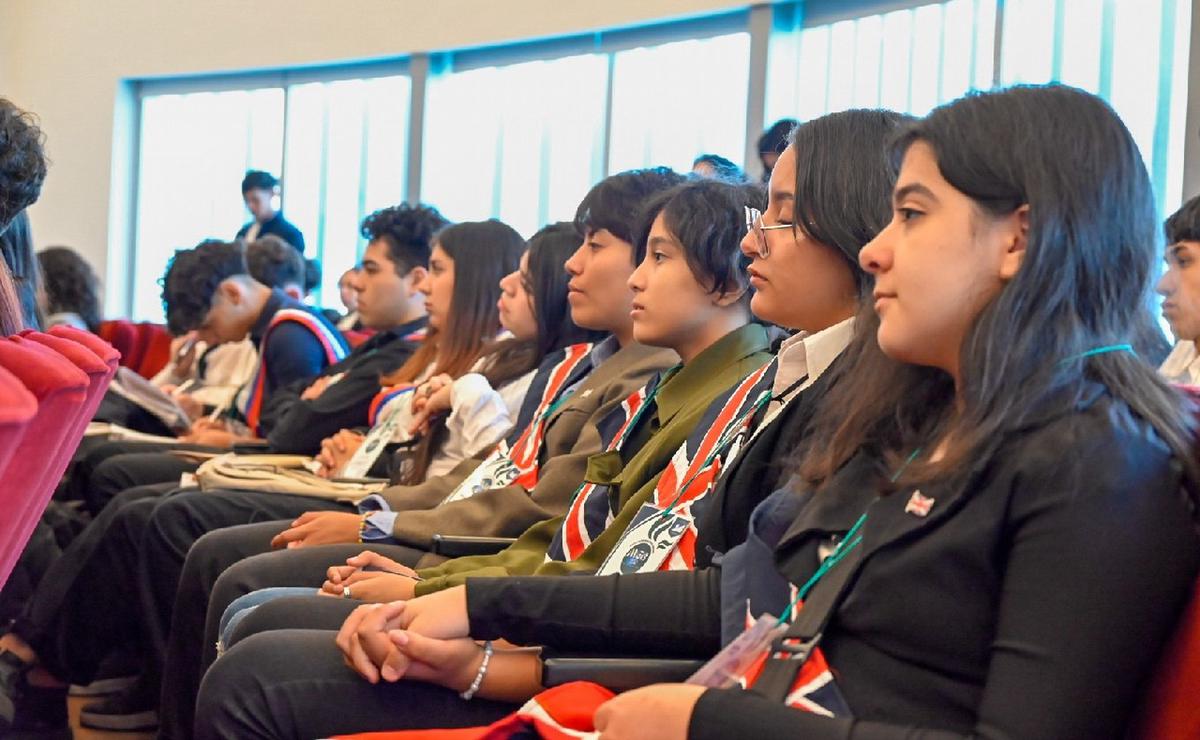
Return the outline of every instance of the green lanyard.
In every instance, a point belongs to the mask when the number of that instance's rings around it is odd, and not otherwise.
[[[833,551],[820,565],[816,572],[800,587],[796,598],[787,607],[779,618],[781,624],[788,622],[797,604],[805,599],[815,585],[832,569],[861,543],[862,537],[860,531],[867,518],[868,513],[864,512]],[[890,478],[893,483],[916,458],[921,451],[919,447],[909,456],[905,462]]]

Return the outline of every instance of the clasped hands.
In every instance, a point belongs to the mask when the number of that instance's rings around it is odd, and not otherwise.
[[[483,662],[483,649],[470,635],[466,588],[459,586],[412,599],[359,606],[347,619],[335,638],[347,665],[372,684],[410,679],[437,684],[461,692],[470,686]],[[621,740],[647,738],[685,738],[696,702],[705,691],[705,687],[685,684],[661,684],[626,692],[601,705],[593,719],[601,740]],[[499,645],[483,685],[488,697],[520,703],[541,688],[540,659],[526,651],[512,650],[510,645]],[[505,670],[505,658],[532,658],[534,670]]]

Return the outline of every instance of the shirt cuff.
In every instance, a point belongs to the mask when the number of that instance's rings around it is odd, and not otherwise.
[[[360,538],[365,542],[391,541],[397,512],[392,511],[387,501],[377,494],[372,494],[358,503],[357,507],[360,513],[365,515],[364,526]]]

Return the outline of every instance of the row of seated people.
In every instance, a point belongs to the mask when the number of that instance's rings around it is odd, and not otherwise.
[[[188,449],[204,458],[234,448],[309,455],[335,495],[181,486],[181,475],[206,473],[196,456],[149,445],[103,444],[83,452],[71,478],[97,502],[97,518],[52,566],[0,647],[15,727],[54,733],[64,724],[66,683],[89,684],[116,650],[137,656],[140,676],[124,691],[84,711],[96,727],[158,726],[160,737],[285,738],[386,731],[388,737],[556,737],[666,738],[788,733],[818,738],[1004,736],[1038,738],[1126,736],[1200,569],[1196,508],[1200,481],[1190,402],[1151,363],[1166,352],[1147,309],[1158,227],[1148,178],[1130,134],[1104,102],[1078,90],[1051,85],[972,95],[916,120],[885,111],[843,111],[799,125],[773,171],[767,194],[750,185],[687,179],[663,169],[623,172],[599,182],[579,204],[574,225],[550,226],[526,242],[498,221],[449,225],[430,207],[397,206],[368,216],[357,311],[376,336],[347,354],[326,322],[250,276],[237,245],[208,244],[176,254],[163,283],[169,323],[217,345],[250,337],[260,355],[239,423],[197,424]],[[1200,203],[1169,220],[1168,316],[1183,340],[1190,277],[1181,247],[1200,238]],[[564,656],[672,659],[671,671],[578,684]],[[459,554],[483,537],[516,537],[499,552]],[[687,681],[627,690],[650,676],[686,678],[697,661],[709,661]],[[392,485],[350,496],[367,473]]]

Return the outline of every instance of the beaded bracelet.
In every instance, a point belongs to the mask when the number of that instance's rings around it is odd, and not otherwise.
[[[460,693],[461,698],[468,701],[472,699],[479,689],[487,672],[490,661],[494,651],[492,641],[489,640],[484,643],[484,651],[483,660],[473,681],[469,688],[465,691]]]
[[[360,545],[364,543],[364,537],[369,521],[368,522],[370,514],[362,514],[359,525],[357,541]]]

